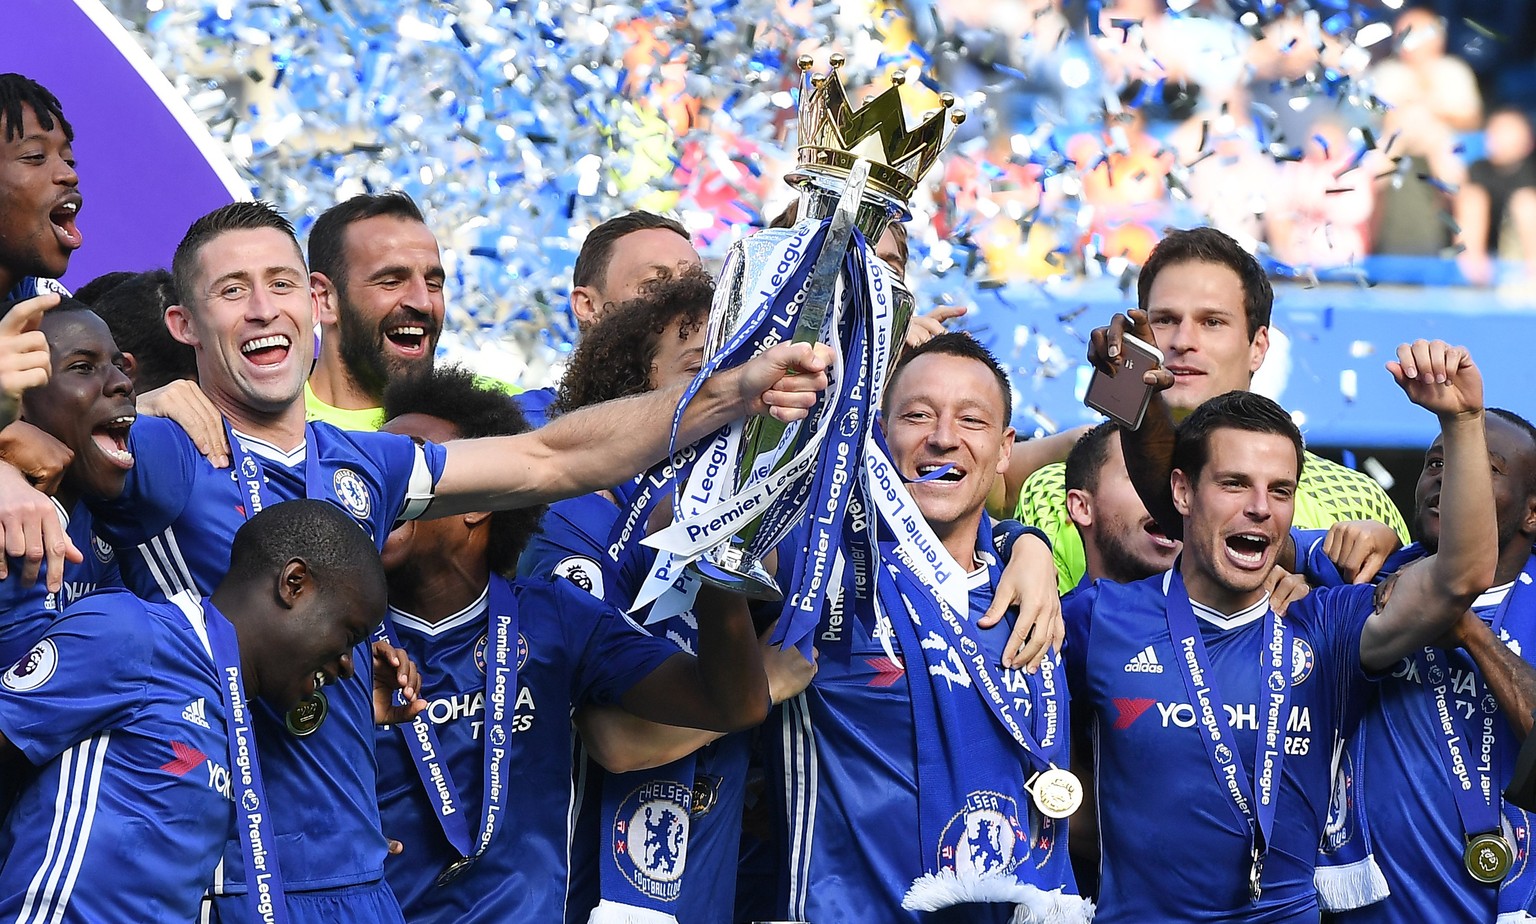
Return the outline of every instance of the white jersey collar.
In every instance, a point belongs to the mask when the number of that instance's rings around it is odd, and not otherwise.
[[[1228,630],[1240,627],[1258,620],[1268,612],[1271,596],[1266,592],[1261,599],[1249,606],[1233,614],[1223,614],[1213,608],[1192,599],[1190,601],[1194,614],[1204,621],[1222,630]],[[1173,571],[1164,572],[1162,585],[1165,596],[1169,592]]]
[[[435,637],[450,632],[467,624],[483,621],[488,609],[488,596],[489,584],[476,599],[458,612],[436,623],[430,623],[393,606],[389,606],[388,617],[398,625],[424,635]]]

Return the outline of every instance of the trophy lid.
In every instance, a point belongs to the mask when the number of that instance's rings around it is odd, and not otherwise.
[[[953,94],[940,94],[941,109],[928,114],[914,130],[908,128],[900,91],[905,76],[899,72],[892,75],[892,86],[857,109],[852,108],[837,72],[845,60],[839,53],[831,56],[831,70],[824,74],[811,73],[812,58],[805,54],[796,62],[803,74],[800,102],[797,169],[785,178],[797,187],[841,188],[858,158],[871,162],[869,189],[888,201],[894,212],[904,214],[919,182],[932,167],[966,114],[956,108]]]

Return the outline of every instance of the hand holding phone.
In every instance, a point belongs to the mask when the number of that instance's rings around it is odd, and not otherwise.
[[[1139,428],[1156,387],[1144,380],[1145,373],[1160,366],[1164,357],[1159,349],[1126,332],[1121,337],[1121,349],[1110,373],[1096,366],[1085,395],[1085,404],[1131,430]]]

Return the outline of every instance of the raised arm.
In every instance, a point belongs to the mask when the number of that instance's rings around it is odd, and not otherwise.
[[[448,442],[447,457],[427,518],[491,509],[508,509],[545,503],[615,486],[667,455],[672,419],[684,389],[680,385],[573,411],[534,431],[514,436]],[[790,343],[775,346],[737,368],[716,374],[706,381],[684,415],[679,435],[680,445],[690,444],[730,421],[752,414],[768,413],[782,421],[804,418],[826,385],[833,354],[826,346]]]
[[[1438,552],[1419,566],[1402,572],[1390,597],[1366,622],[1360,644],[1362,666],[1373,671],[1385,669],[1413,650],[1430,643],[1445,633],[1494,578],[1498,549],[1491,469],[1486,445],[1481,375],[1466,350],[1439,341],[1418,341],[1398,347],[1396,360],[1386,365],[1412,402],[1435,413],[1441,425],[1441,445],[1431,447],[1428,465],[1444,465],[1438,511],[1441,525]]]
[[[1143,372],[1143,381],[1155,389],[1140,427],[1135,430],[1120,428],[1120,438],[1129,478],[1148,511],[1165,535],[1172,539],[1182,540],[1183,521],[1174,504],[1170,480],[1175,439],[1175,429],[1172,415],[1161,393],[1173,384],[1172,374],[1158,366]],[[1123,356],[1121,338],[1127,332],[1148,343],[1156,342],[1145,311],[1132,309],[1125,314],[1116,314],[1109,325],[1091,331],[1087,359],[1097,369],[1112,374]]]
[[[1458,620],[1448,641],[1465,650],[1471,655],[1518,738],[1523,741],[1530,733],[1533,723],[1532,711],[1536,709],[1536,668],[1497,637],[1489,626],[1473,612],[1467,610]]]

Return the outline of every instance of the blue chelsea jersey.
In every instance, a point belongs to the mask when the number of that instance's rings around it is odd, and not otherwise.
[[[288,731],[283,717],[260,700],[253,704],[254,726],[264,768],[285,889],[299,891],[346,886],[380,879],[387,849],[374,797],[376,772],[369,644],[364,641],[352,654],[359,671],[351,678],[326,686],[328,716],[314,733],[302,738]],[[90,503],[99,534],[113,543],[127,587],[148,600],[188,588],[209,593],[227,570],[233,536],[246,519],[248,498],[233,469],[213,469],[177,424],[145,416],[132,427],[129,447],[137,459],[120,498]],[[288,454],[258,440],[241,439],[252,456],[259,457],[267,504],[306,496],[304,454],[317,451],[322,480],[316,495],[345,509],[380,545],[404,509],[407,494],[430,490],[443,470],[444,448],[393,434],[344,431],[317,421],[307,430],[314,443]],[[214,887],[218,895],[244,894],[243,856],[238,840],[230,840]]]
[[[825,646],[838,626],[852,634],[845,658],[830,657],[823,649],[817,674],[805,693],[777,707],[778,729],[764,737],[780,827],[777,839],[784,848],[778,914],[791,920],[838,922],[1008,922],[1015,907],[1011,903],[963,904],[930,913],[902,909],[903,895],[925,868],[924,847],[919,836],[918,755],[910,686],[900,648],[889,624],[869,613],[847,612],[840,594],[818,628],[818,642]],[[1072,882],[1062,822],[1042,817],[1031,806],[1028,813],[1028,854],[1023,858],[1044,890]],[[999,664],[1013,623],[1008,619],[976,634],[989,659]],[[984,570],[972,575],[970,621],[978,619],[991,602],[993,589]],[[1010,690],[1030,684],[1023,671],[1003,670],[1001,680]],[[996,732],[1008,750],[1016,747],[999,726]],[[925,618],[925,624],[938,624],[937,610]],[[873,606],[862,599],[855,606]]]
[[[643,635],[624,616],[564,582],[533,580],[513,583],[518,612],[517,687],[513,710],[510,797],[502,828],[478,862],[445,886],[436,886],[437,876],[458,857],[446,840],[397,730],[378,730],[379,778],[378,799],[385,829],[407,845],[407,853],[386,865],[387,877],[410,922],[563,921],[572,784],[571,711],[584,703],[611,704],[678,651],[672,645]],[[396,610],[391,614],[400,642],[420,667],[424,680],[425,715],[434,724],[454,779],[471,814],[471,829],[477,831],[482,807],[485,661],[489,608],[488,593],[461,612],[433,625]]]
[[[78,503],[68,514],[54,501],[71,540],[82,553],[83,559],[80,563],[66,563],[61,594],[50,593],[46,587],[47,565],[43,564],[34,583],[23,583],[20,560],[10,560],[6,578],[0,581],[0,667],[9,666],[29,650],[34,642],[42,635],[64,607],[98,588],[121,587],[121,582],[113,549],[93,534],[91,516],[83,503]]]
[[[1095,920],[1104,924],[1166,920],[1213,922],[1316,922],[1319,913],[1312,879],[1328,805],[1334,741],[1353,729],[1373,687],[1358,661],[1360,635],[1372,608],[1372,588],[1319,589],[1289,607],[1284,618],[1293,628],[1289,714],[1283,717],[1284,755],[1272,840],[1264,863],[1262,899],[1255,906],[1249,897],[1250,829],[1214,776],[1175,655],[1165,610],[1170,572],[1124,586],[1101,580],[1070,595],[1065,606],[1068,675],[1076,708],[1088,710],[1094,726],[1103,880]],[[1260,718],[1260,662],[1268,598],[1243,613],[1225,618],[1196,604],[1194,608],[1217,691],[1223,699],[1243,765],[1251,780]]]
[[[121,590],[93,594],[61,617],[18,663],[0,677],[0,729],[40,771],[25,784],[0,834],[0,919],[21,921],[128,922],[193,920],[233,825],[226,730],[217,677],[198,604],[146,603]]]

